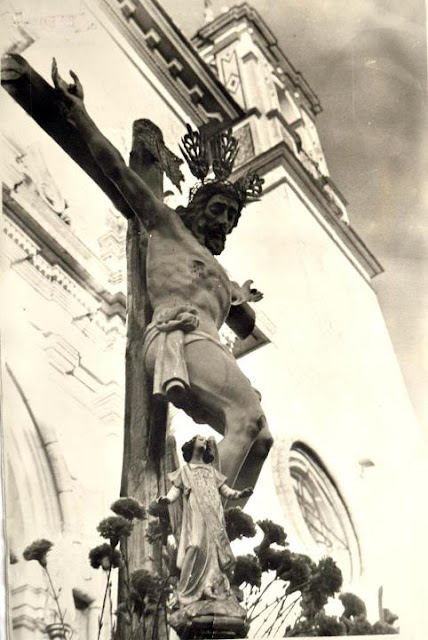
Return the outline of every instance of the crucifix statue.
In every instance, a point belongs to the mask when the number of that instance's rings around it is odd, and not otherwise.
[[[224,249],[227,236],[236,226],[245,204],[260,196],[262,181],[252,172],[234,183],[228,180],[237,154],[237,143],[230,131],[220,134],[209,144],[200,132],[188,130],[182,141],[184,158],[199,182],[191,191],[188,205],[174,210],[163,203],[163,172],[179,187],[182,177],[179,159],[165,147],[161,131],[147,119],[134,122],[134,138],[129,167],[117,150],[102,134],[86,111],[82,85],[75,73],[70,72],[74,82],[68,84],[60,76],[54,59],[52,67],[53,90],[19,55],[8,55],[4,61],[2,84],[17,101],[91,176],[111,198],[116,207],[128,218],[127,256],[128,264],[128,332],[126,374],[125,434],[122,494],[135,496],[146,504],[166,491],[165,475],[157,468],[149,452],[164,449],[167,402],[184,410],[195,422],[208,424],[223,436],[218,447],[220,471],[236,491],[254,486],[273,441],[260,402],[260,396],[240,370],[233,356],[220,340],[219,331],[232,309],[258,300],[263,296],[247,281],[242,287],[232,282],[216,258]],[[147,544],[141,531],[133,541],[133,566],[144,565]],[[250,494],[243,492],[241,497],[244,502]],[[207,178],[211,169],[215,178]]]
[[[153,383],[153,394],[162,396],[184,411],[196,422],[208,424],[224,436],[219,445],[220,467],[230,483],[238,488],[254,485],[272,442],[258,394],[238,367],[234,358],[220,340],[219,333],[232,305],[260,299],[261,293],[250,288],[251,280],[242,287],[231,281],[215,257],[224,250],[227,235],[235,228],[246,201],[261,186],[254,174],[234,184],[226,181],[233,167],[238,147],[228,132],[217,143],[219,151],[214,160],[215,180],[201,183],[193,192],[188,206],[173,210],[154,194],[145,180],[126,164],[120,154],[99,130],[86,111],[83,100],[83,88],[75,73],[71,72],[73,83],[68,85],[60,76],[54,59],[52,71],[53,83],[63,99],[66,116],[85,141],[95,161],[110,181],[115,184],[149,237],[145,262],[147,294],[153,311],[152,319],[145,331],[141,358]],[[209,169],[205,146],[199,135],[190,129],[183,141],[190,168],[201,180],[205,180]]]

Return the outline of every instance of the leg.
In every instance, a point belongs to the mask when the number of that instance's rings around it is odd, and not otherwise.
[[[264,462],[268,455],[273,443],[273,438],[268,428],[266,420],[264,416],[261,417],[263,425],[257,438],[253,444],[242,466],[237,479],[234,485],[234,489],[241,490],[247,487],[255,487]],[[239,506],[243,507],[247,501],[246,499],[230,503],[230,506]]]
[[[222,472],[226,475],[231,486],[254,486],[264,461],[268,454],[272,441],[260,403],[258,395],[243,374],[235,361],[214,344],[208,341],[196,341],[185,346],[185,356],[191,385],[194,410],[202,409],[208,424],[224,435],[219,447]],[[191,417],[193,412],[187,411]]]

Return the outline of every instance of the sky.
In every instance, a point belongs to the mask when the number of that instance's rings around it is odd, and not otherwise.
[[[332,179],[349,202],[348,209],[352,225],[386,270],[373,282],[414,408],[428,440],[428,294],[428,194],[427,57],[425,0],[359,0],[353,3],[348,0],[251,0],[250,4],[257,10],[278,39],[279,45],[295,67],[302,73],[320,99],[324,111],[318,116],[317,123]],[[204,23],[204,0],[162,0],[162,5],[187,37],[191,37]],[[214,15],[239,2],[212,0]]]

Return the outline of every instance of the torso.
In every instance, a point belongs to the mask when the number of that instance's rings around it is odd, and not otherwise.
[[[147,254],[147,285],[149,296],[154,312],[160,308],[182,304],[191,304],[199,310],[200,328],[214,335],[223,323],[229,312],[231,301],[231,285],[227,274],[212,254],[196,240],[191,231],[186,228],[176,212],[167,209],[168,221],[150,232]]]

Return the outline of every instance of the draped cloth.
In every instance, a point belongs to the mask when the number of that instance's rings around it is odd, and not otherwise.
[[[162,310],[156,312],[151,323],[147,327],[144,338],[143,357],[145,358],[149,349],[155,341],[157,342],[155,363],[153,375],[153,395],[167,397],[168,388],[176,384],[186,390],[190,390],[190,382],[185,359],[184,348],[186,344],[200,340],[207,340],[213,342],[230,358],[234,361],[233,356],[223,344],[212,336],[198,329],[199,323],[198,310],[191,305],[185,304],[160,309]]]
[[[222,485],[226,482],[226,478],[210,464],[195,464],[189,463],[168,476],[175,486],[181,490],[183,498],[183,510],[181,524],[181,529],[176,537],[179,538],[177,560],[177,566],[181,571],[177,591],[178,599],[181,605],[187,605],[205,598],[226,599],[230,592],[228,576],[234,565],[235,561],[226,532],[224,514],[219,491]]]

